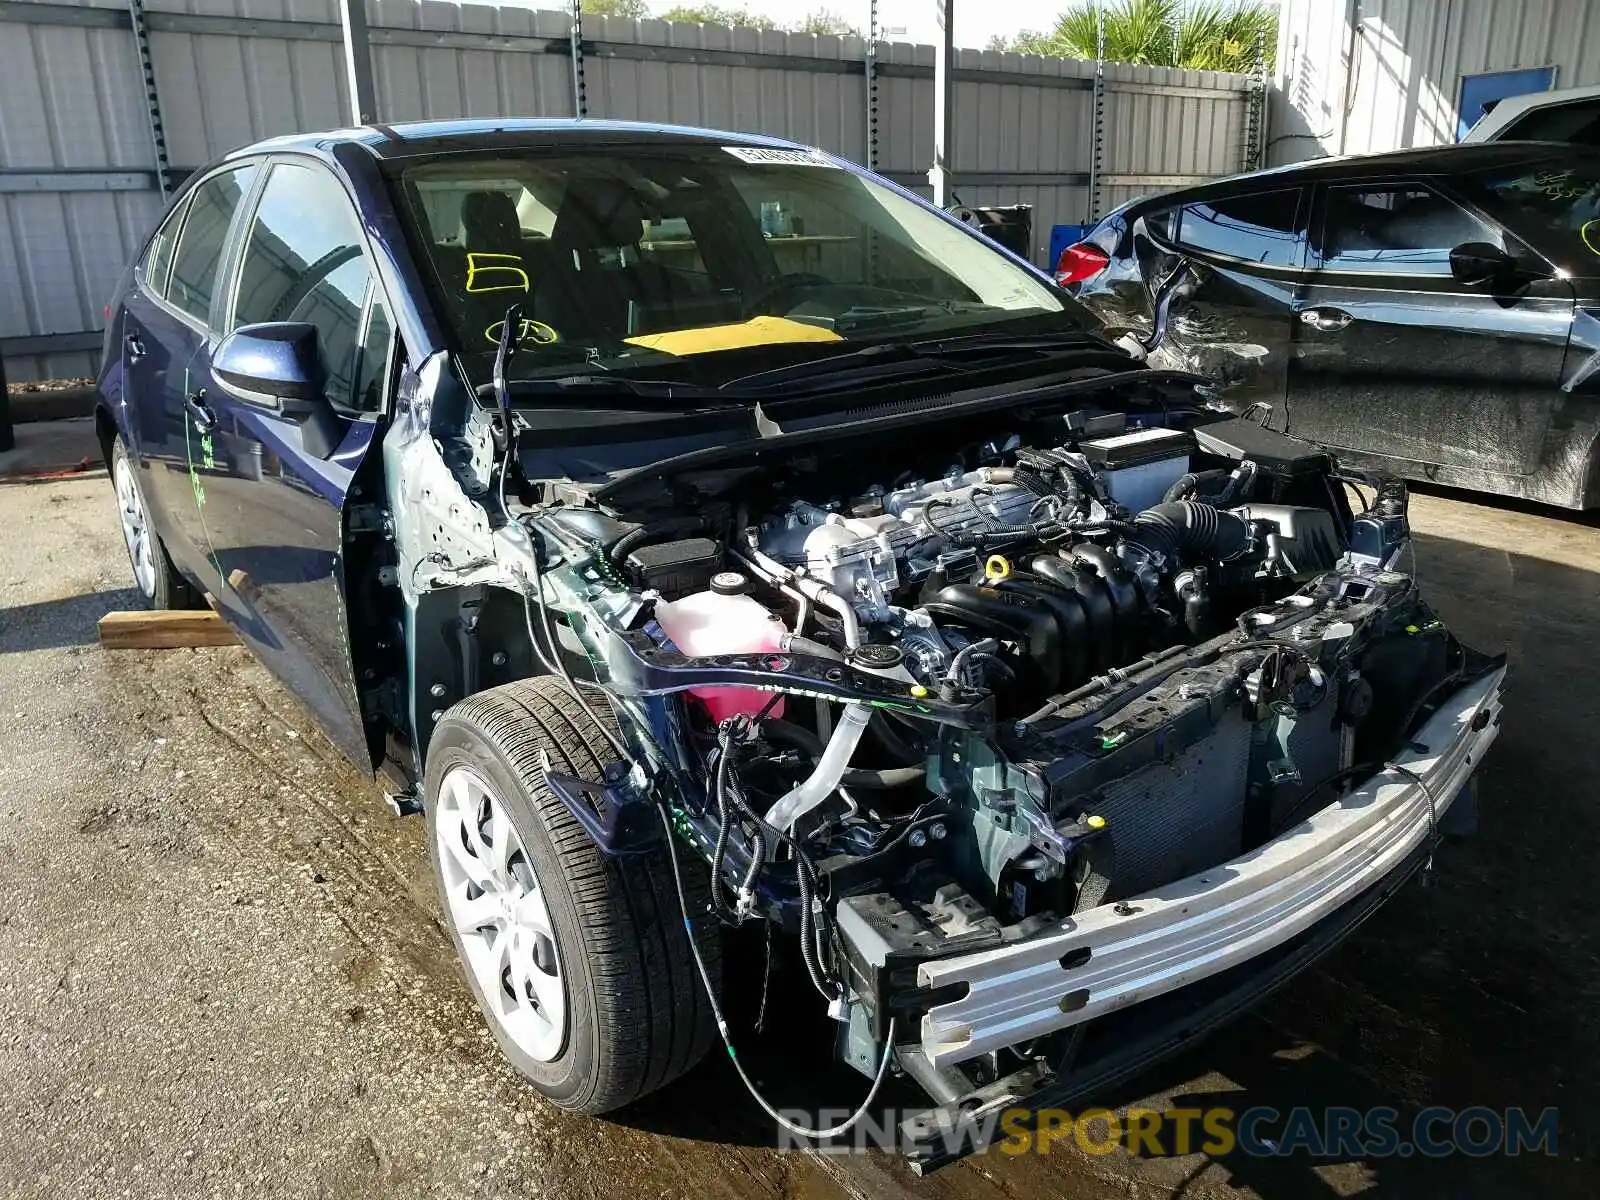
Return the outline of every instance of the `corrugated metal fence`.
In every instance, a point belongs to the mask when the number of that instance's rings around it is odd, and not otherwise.
[[[1556,88],[1600,84],[1600,4],[1587,0],[1365,0],[1285,0],[1280,16],[1276,90],[1270,161],[1288,162],[1329,154],[1356,154],[1452,143],[1457,139],[1459,100],[1464,77],[1534,67],[1556,67]]]
[[[105,301],[162,209],[150,99],[157,101],[171,182],[231,147],[276,134],[340,126],[348,109],[335,0],[95,0],[0,0],[0,347],[13,380],[92,373]],[[1034,206],[1034,260],[1044,263],[1051,224],[1080,222],[1136,195],[1238,171],[1247,165],[1252,81],[1239,75],[1107,65],[1097,113],[1093,63],[961,50],[955,65],[954,195],[968,205],[1027,203]],[[582,60],[586,115],[701,125],[783,135],[865,162],[871,133],[863,40],[586,16]],[[467,115],[573,116],[574,94],[567,13],[421,0],[368,0],[378,112],[386,122]],[[924,191],[933,153],[933,47],[882,42],[876,57],[876,162],[885,175]]]

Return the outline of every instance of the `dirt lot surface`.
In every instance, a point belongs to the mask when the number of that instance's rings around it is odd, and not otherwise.
[[[75,378],[33,381],[9,382],[7,386],[9,392],[16,395],[80,389],[94,386],[94,379],[86,378]]]
[[[1104,1098],[1110,1105],[1393,1105],[1406,1115],[1427,1104],[1561,1109],[1558,1156],[1386,1160],[1090,1157],[1064,1144],[1047,1157],[985,1156],[919,1181],[883,1155],[830,1159],[777,1151],[719,1056],[638,1111],[610,1121],[566,1117],[542,1103],[503,1066],[469,999],[440,926],[419,821],[393,817],[376,792],[341,763],[304,713],[243,650],[103,653],[94,642],[95,619],[135,603],[105,476],[0,488],[0,981],[0,1196],[310,1196],[1059,1197],[1595,1195],[1600,1115],[1600,935],[1592,888],[1600,853],[1600,695],[1594,648],[1600,545],[1596,524],[1438,498],[1416,500],[1419,576],[1446,620],[1481,647],[1511,656],[1504,732],[1482,775],[1480,836],[1442,851],[1433,887],[1411,884],[1349,942],[1265,1005],[1193,1051]],[[814,1037],[794,1033],[820,1017],[803,1008],[763,1039],[743,1035],[766,1089],[781,1101],[854,1104],[863,1082],[821,1070]]]

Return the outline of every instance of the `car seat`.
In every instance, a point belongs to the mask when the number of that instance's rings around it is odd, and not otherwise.
[[[503,190],[481,190],[467,193],[462,200],[460,244],[463,250],[459,279],[452,281],[464,319],[470,346],[483,350],[489,343],[486,332],[502,320],[509,305],[525,299],[539,265],[531,261],[513,196]]]
[[[670,315],[672,303],[690,290],[666,268],[644,257],[639,247],[647,215],[637,195],[623,181],[610,179],[572,180],[557,215],[550,239],[550,270],[532,282],[534,313],[566,336],[621,338],[644,331]]]

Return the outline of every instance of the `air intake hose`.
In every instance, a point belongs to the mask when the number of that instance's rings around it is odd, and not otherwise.
[[[1134,529],[1127,536],[1128,540],[1173,561],[1226,560],[1236,557],[1246,550],[1249,540],[1249,526],[1243,518],[1208,504],[1185,500],[1164,503],[1138,513],[1133,520]]]

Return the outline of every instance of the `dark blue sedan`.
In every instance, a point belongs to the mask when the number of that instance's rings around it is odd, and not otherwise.
[[[483,1016],[515,1069],[564,1109],[603,1113],[665,1086],[721,1040],[740,1082],[792,1138],[833,1137],[858,1126],[894,1062],[941,1108],[897,1135],[921,1169],[972,1149],[997,1130],[1000,1106],[1050,1107],[1129,1073],[1252,1001],[1348,933],[1427,858],[1496,731],[1502,665],[1460,644],[1427,607],[1408,573],[1405,485],[1369,475],[1370,507],[1351,512],[1346,473],[1324,450],[1221,411],[1209,380],[1136,362],[1047,277],[903,189],[814,148],[739,134],[601,123],[504,121],[373,128],[268,141],[230,154],[188,182],[122,283],[108,326],[98,417],[137,584],[158,608],[211,601],[356,764],[379,772],[399,813],[422,812],[446,920]],[[722,1007],[721,929],[766,921],[774,954],[727,964],[803,994],[841,1060],[865,1075],[843,1123],[787,1119],[743,1068]]]

